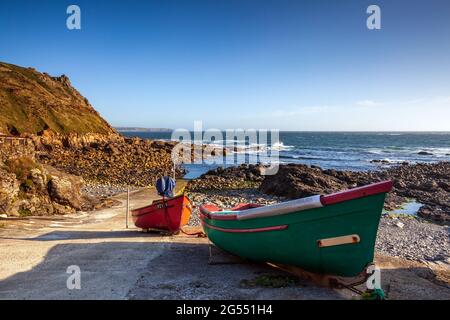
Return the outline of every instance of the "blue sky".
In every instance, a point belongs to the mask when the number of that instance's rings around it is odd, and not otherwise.
[[[31,66],[54,75],[67,74],[74,85],[111,124],[118,126],[192,128],[194,120],[202,120],[205,128],[271,128],[289,130],[450,130],[450,2],[446,0],[418,1],[337,1],[333,0],[297,1],[234,0],[94,1],[16,1],[0,1],[0,60],[23,66]],[[381,7],[382,30],[368,30],[366,26],[367,8],[372,3]],[[66,25],[66,9],[71,3],[81,7],[81,30],[67,30]]]

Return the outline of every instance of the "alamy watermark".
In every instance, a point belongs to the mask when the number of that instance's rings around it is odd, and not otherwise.
[[[81,10],[80,6],[72,4],[67,7],[66,12],[69,15],[66,20],[66,27],[70,30],[81,30]],[[366,21],[366,25],[369,30],[381,30],[381,9],[379,5],[372,4],[367,7],[366,12],[369,16]]]
[[[371,30],[380,30],[381,28],[381,8],[377,5],[371,5],[367,8],[366,13],[371,15],[367,18],[366,24],[368,29]]]
[[[370,290],[381,289],[381,272],[380,268],[379,268],[374,265],[369,265],[366,271],[368,275],[369,274],[368,278],[366,282],[366,288]]]
[[[79,266],[75,265],[72,265],[67,268],[66,273],[70,274],[66,281],[66,283],[67,289],[72,290],[77,289],[75,290],[80,290],[81,288],[81,270]]]
[[[80,30],[81,28],[81,10],[79,6],[77,5],[70,5],[69,7],[68,5],[66,12],[69,16],[68,16],[66,21],[66,25],[69,30]]]
[[[177,129],[172,132],[171,140],[180,142],[173,149],[171,154],[173,162],[176,165],[199,163],[222,165],[222,166],[233,165],[244,163],[249,164],[265,164],[261,168],[261,175],[273,175],[278,172],[279,164],[279,146],[282,145],[279,140],[279,130],[275,129],[268,130],[266,129],[228,129],[223,131],[218,129],[211,129],[203,130],[203,123],[200,121],[194,121],[194,132],[184,129]],[[236,160],[239,156],[243,161]]]

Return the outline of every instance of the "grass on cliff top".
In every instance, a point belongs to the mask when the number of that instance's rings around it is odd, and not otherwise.
[[[51,79],[44,81],[47,77],[33,69],[0,62],[0,132],[16,134],[25,133],[37,133],[47,129],[64,134],[71,133],[94,133],[107,134],[115,132],[104,119],[94,110],[88,106],[88,102],[75,88],[69,87]]]

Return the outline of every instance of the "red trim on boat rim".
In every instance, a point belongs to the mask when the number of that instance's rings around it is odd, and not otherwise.
[[[233,233],[253,233],[262,232],[273,231],[284,230],[288,228],[288,225],[283,225],[267,227],[260,228],[246,229],[230,229],[218,227],[210,225],[204,221],[202,221],[202,224],[211,229],[224,232]]]
[[[206,219],[215,220],[237,220],[237,215],[235,214],[225,214],[227,215],[221,214],[205,213],[204,211],[200,210],[200,217],[202,220]]]
[[[364,197],[381,193],[386,193],[392,190],[393,185],[393,181],[382,181],[384,182],[375,183],[370,185],[359,187],[352,189],[343,191],[328,195],[322,195],[320,201],[325,206],[347,201]]]
[[[230,209],[232,211],[238,211],[250,209],[254,208],[258,208],[263,206],[262,204],[252,203],[241,203],[237,205]]]
[[[200,217],[204,219],[205,218],[216,220],[237,220],[237,215],[235,214],[216,214],[213,212],[218,212],[222,211],[222,209],[212,204],[206,204],[201,206],[200,207]]]
[[[163,207],[165,206],[150,208],[150,206],[148,207],[149,211],[145,211],[146,208],[142,208],[138,211],[132,212],[132,217],[140,217],[145,215],[154,213],[155,211],[159,211],[165,208]],[[168,209],[170,209],[176,206],[174,205],[169,205],[165,207]],[[143,211],[145,212],[140,212]]]
[[[235,214],[228,214],[224,215],[216,214],[210,214],[209,217],[210,219],[215,220],[237,220],[237,215]]]

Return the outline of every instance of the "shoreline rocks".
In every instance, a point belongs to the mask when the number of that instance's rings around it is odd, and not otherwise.
[[[267,176],[259,187],[262,192],[290,198],[299,198],[317,194],[325,194],[385,180],[393,180],[394,184],[393,190],[386,198],[385,209],[390,210],[397,208],[410,199],[414,199],[424,205],[419,211],[418,215],[436,222],[445,224],[450,222],[450,179],[450,162],[439,162],[441,163],[429,164],[401,165],[380,171],[356,172],[348,171],[324,170],[317,168],[312,168],[305,165],[281,165],[278,173],[273,176]]]
[[[226,168],[220,167],[209,171],[198,178],[190,181],[187,188],[191,191],[213,190],[232,189],[247,187],[247,188],[256,187],[265,179],[261,174],[263,166],[242,164],[242,165],[235,167],[230,167]]]

